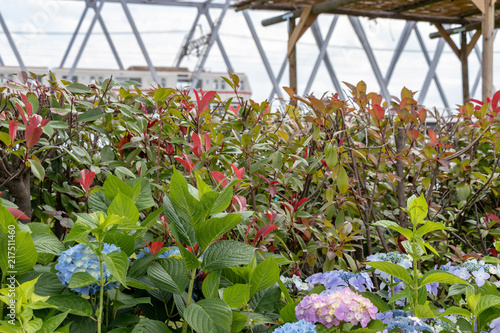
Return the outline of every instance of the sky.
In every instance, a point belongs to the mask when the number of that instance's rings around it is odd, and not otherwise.
[[[20,0],[16,1],[0,0],[0,11],[12,35],[26,66],[58,67],[84,8],[84,1],[60,0]],[[152,5],[130,5],[128,5],[152,61],[155,66],[172,66],[186,34],[191,27],[196,15],[196,8]],[[254,100],[261,101],[269,97],[272,86],[254,41],[242,14],[229,8],[220,27],[219,35],[235,71],[245,73],[249,79]],[[369,91],[381,92],[367,57],[347,18],[341,15],[334,31],[327,50],[338,79],[354,84],[363,79],[367,83]],[[125,68],[146,63],[120,4],[106,2],[101,14],[111,35]],[[415,92],[420,91],[428,70],[428,66],[417,42],[416,34],[412,33],[389,84],[389,92],[397,97],[404,86]],[[361,22],[372,47],[381,72],[385,75],[404,25],[405,21],[381,19],[371,20],[361,17]],[[261,25],[262,20],[283,13],[274,11],[250,11],[250,16],[276,76],[285,57],[288,31],[286,22],[267,27]],[[461,70],[460,62],[447,44],[436,71],[451,108],[462,102]],[[96,24],[79,64],[80,68],[119,68],[100,26]],[[298,94],[302,96],[319,51],[311,32],[307,31],[297,44],[298,78]],[[321,96],[326,92],[336,92],[323,63],[310,90],[317,96]],[[226,72],[226,67],[218,47],[214,45],[205,65],[205,71]],[[65,66],[71,67],[92,18],[93,10],[88,13]],[[1,28],[0,29],[0,55],[6,65],[17,65],[16,59]],[[432,58],[438,40],[429,38],[429,34],[437,29],[428,23],[417,23]],[[433,82],[423,103],[429,108],[436,107],[443,111],[443,103]],[[479,69],[478,57],[473,51],[469,58],[470,87],[472,87]],[[320,14],[318,21],[324,38],[334,16]],[[495,41],[494,74],[500,73],[500,38]],[[181,66],[194,70],[198,59],[193,55],[184,59]],[[207,33],[211,30],[203,15],[197,33]],[[220,9],[210,9],[212,21],[216,22],[220,14]],[[494,75],[494,86],[500,90],[500,75]],[[288,86],[288,69],[279,85]],[[480,86],[473,97],[481,99],[481,90]],[[453,36],[455,42],[459,45],[458,36]]]

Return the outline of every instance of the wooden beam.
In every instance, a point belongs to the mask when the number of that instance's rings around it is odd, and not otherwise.
[[[461,27],[446,29],[446,30],[450,36],[461,32],[464,31],[481,30],[482,24],[482,22],[477,22],[479,23],[468,24]],[[442,37],[440,36],[442,35],[438,32],[434,32],[429,35],[431,39],[438,38]],[[495,27],[498,28],[500,27],[500,18],[495,19]]]
[[[331,0],[322,2],[312,6],[311,14],[321,14],[338,7],[361,1],[362,0]],[[267,26],[286,21],[289,18],[296,18],[300,16],[305,9],[299,9],[289,13],[263,20],[262,23],[263,26]]]
[[[444,1],[442,0],[423,0],[400,6],[390,10],[392,12],[399,13],[410,10],[422,7],[428,5]]]
[[[483,101],[486,101],[487,97],[491,97],[493,94],[493,47],[494,37],[495,15],[495,4],[496,0],[482,0],[484,4],[483,19],[482,24],[483,44],[482,65]],[[475,0],[476,2],[480,0]]]
[[[472,0],[472,1],[477,8],[484,14],[486,9],[486,5],[485,7],[486,2],[483,0]]]
[[[316,14],[311,14],[312,6],[305,8],[301,15],[298,25],[294,27],[293,31],[290,31],[291,35],[289,36],[288,45],[288,50],[287,54],[290,55],[296,44],[300,38],[305,32],[313,23],[316,19],[318,15]],[[294,18],[290,20],[295,20]]]
[[[469,85],[468,62],[468,55],[467,51],[468,47],[467,42],[467,32],[463,31],[461,34],[461,45],[460,56],[462,76],[463,103],[464,105],[468,102],[469,98]]]
[[[441,35],[449,45],[457,56],[457,57],[461,58],[460,53],[460,49],[459,49],[451,38],[447,31],[443,28],[441,24],[435,24],[438,30]]]
[[[481,30],[477,30],[471,39],[471,40],[467,46],[467,52],[466,50],[467,56],[468,56],[475,46],[477,42],[481,35]]]
[[[290,51],[290,48],[288,54],[289,72],[289,86],[296,94],[297,92],[297,60],[295,43],[292,44],[292,48]],[[293,33],[298,29],[295,25],[295,18],[291,18],[290,20],[289,18],[289,41],[293,38]]]

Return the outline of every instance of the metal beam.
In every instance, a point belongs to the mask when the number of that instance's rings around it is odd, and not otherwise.
[[[263,62],[264,66],[273,86],[274,91],[277,93],[280,98],[282,98],[282,96],[279,85],[274,75],[271,67],[269,62],[256,31],[254,27],[250,17],[247,11],[243,11],[243,15],[246,21],[257,48]]]
[[[89,7],[87,3],[82,14],[75,30],[69,43],[62,60],[59,67],[63,68],[66,61],[70,51],[75,41],[80,29],[87,12]]]
[[[117,62],[119,69],[123,70],[124,68],[118,53],[116,49],[109,33],[106,27],[105,23],[100,14],[97,10],[96,13],[97,17],[108,43]]]
[[[427,49],[424,41],[420,32],[417,25],[416,27],[415,25],[414,30],[416,35],[423,54],[428,65],[431,66],[431,60]],[[450,108],[449,104],[447,100],[446,95],[436,72],[434,72],[434,74],[433,78],[436,85],[441,98],[446,108],[449,110]]]
[[[276,79],[277,83],[281,82],[282,79],[286,69],[288,62],[288,58],[286,55],[285,57],[280,68],[280,70]],[[268,99],[269,101],[273,100],[275,93],[277,93],[277,92],[274,87],[274,84],[273,87],[271,90],[271,92]],[[278,92],[278,97],[282,97],[279,94]]]
[[[383,98],[389,103],[391,100],[390,95],[388,91],[386,83],[382,75],[379,67],[370,45],[363,28],[359,20],[359,18],[355,17],[349,17],[349,20],[361,43],[371,65],[373,71],[381,90]]]
[[[148,66],[153,77],[157,84],[160,84],[161,82],[149,56],[149,55],[146,49],[139,32],[136,26],[132,16],[129,10],[125,0],[121,0],[121,3],[124,11],[131,27],[138,43],[141,50]]]
[[[10,45],[12,49],[20,67],[23,71],[27,71],[23,61],[19,52],[12,37],[4,20],[0,11],[0,23],[2,27]]]
[[[316,42],[320,48],[320,53],[315,64],[309,80],[306,87],[304,94],[308,93],[319,68],[321,61],[324,61],[326,67],[333,85],[335,89],[339,95],[341,99],[345,99],[344,94],[337,77],[330,60],[327,50],[328,44],[338,20],[338,16],[334,16],[331,24],[326,36],[325,40],[323,40],[319,26],[317,22],[312,25],[311,30],[316,41]]]
[[[104,4],[105,0],[100,0],[101,2],[99,6],[94,8],[95,10],[94,16],[92,20],[78,52],[73,63],[73,64],[70,69],[67,76],[67,80],[72,80],[74,73],[82,55],[88,41],[91,35],[93,29],[97,20],[97,13],[100,12]]]
[[[193,36],[201,16],[201,10],[198,8],[196,17],[187,36],[186,37],[183,42],[184,45],[182,45],[176,60],[174,63],[175,63],[174,67],[180,67],[180,65],[183,59],[186,54],[186,50]]]
[[[211,49],[214,43],[218,37],[218,32],[221,25],[222,25],[223,19],[226,13],[230,3],[230,0],[226,0],[225,6],[222,10],[217,23],[213,28],[208,42],[205,51],[198,64],[191,82],[191,88],[195,88],[200,76]],[[208,17],[207,13],[204,15]]]
[[[433,60],[432,61],[423,85],[419,95],[418,102],[419,104],[423,104],[429,88],[430,86],[431,81],[435,75],[436,69],[443,51],[445,43],[444,39],[440,39],[436,48],[436,49]]]
[[[218,33],[216,33],[216,42],[226,65],[228,70],[232,73],[234,73],[234,70],[232,65],[223,45]],[[208,9],[209,8],[206,8],[205,13],[205,15],[211,30],[214,31],[215,26],[209,14]],[[218,19],[220,20],[223,18],[221,17]]]
[[[411,33],[415,26],[416,22],[407,21],[402,32],[395,51],[388,69],[385,77],[385,81],[386,85],[389,85],[390,80],[394,71],[396,65],[402,53]]]
[[[183,1],[173,0],[124,0],[128,4],[135,4],[158,5],[163,5],[183,7],[196,7],[201,8],[204,6],[204,2]],[[223,3],[213,3],[211,2],[209,6],[211,8],[217,8],[221,9],[225,7]],[[123,0],[107,0],[107,2],[112,3],[121,3]],[[82,1],[89,1],[87,0],[79,0]]]

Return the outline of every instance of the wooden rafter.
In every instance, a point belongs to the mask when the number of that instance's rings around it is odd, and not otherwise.
[[[443,28],[441,24],[435,24],[438,30],[441,35],[452,49],[457,56],[458,57],[460,58],[460,55],[461,51],[454,42],[451,38],[447,31]]]
[[[299,23],[294,29],[288,41],[288,50],[287,54],[290,55],[293,49],[300,38],[305,32],[314,22],[319,14],[311,14],[312,6],[309,7],[305,8],[300,17]]]
[[[416,2],[399,6],[391,10],[391,12],[399,13],[410,10],[418,8],[432,4],[442,1],[443,0],[422,0],[417,2]]]

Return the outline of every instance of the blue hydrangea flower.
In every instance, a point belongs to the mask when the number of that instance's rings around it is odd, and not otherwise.
[[[171,247],[172,248],[168,248],[168,250],[162,253],[158,256],[159,260],[161,258],[165,258],[165,259],[171,256],[172,255],[181,255],[180,251],[177,248]],[[147,255],[151,255],[150,249],[147,247],[146,247],[140,251],[137,255],[137,259],[140,259],[147,256]]]
[[[294,323],[287,323],[284,325],[278,328],[273,331],[275,333],[316,333],[316,325],[313,324],[309,322],[307,322],[303,319],[300,320]]]
[[[290,278],[284,277],[285,276],[280,276],[281,281],[282,281],[290,290],[293,285],[297,288],[298,291],[302,291],[302,290],[306,291],[310,291],[314,286],[313,284],[305,282],[299,277],[295,275]]]
[[[500,318],[497,318],[495,319],[489,323],[489,332],[492,333],[500,333]]]
[[[310,276],[305,281],[312,285],[317,284],[323,284],[328,291],[333,291],[340,290],[348,286],[352,287],[356,290],[364,293],[367,289],[371,291],[374,286],[370,277],[366,272],[359,273],[355,273],[347,272],[340,270],[334,270],[323,273],[317,273]]]
[[[426,324],[420,319],[416,317],[412,317],[411,312],[407,312],[400,310],[393,310],[382,313],[377,313],[376,318],[382,322],[387,325],[385,329],[382,333],[387,333],[393,331],[404,333],[429,332],[435,332],[435,330],[430,326]]]
[[[68,286],[73,273],[80,272],[85,272],[100,280],[100,274],[99,261],[95,253],[85,244],[78,244],[62,252],[55,266],[57,271],[57,275],[62,284]],[[85,287],[77,288],[73,288],[74,291],[85,295],[94,294],[101,289],[98,284],[96,283]],[[103,252],[105,255],[115,251],[120,251],[122,250],[113,244],[104,243]],[[103,264],[103,272],[106,283],[111,274],[104,263]],[[117,288],[119,284],[118,282],[106,284],[104,288],[106,290]]]

